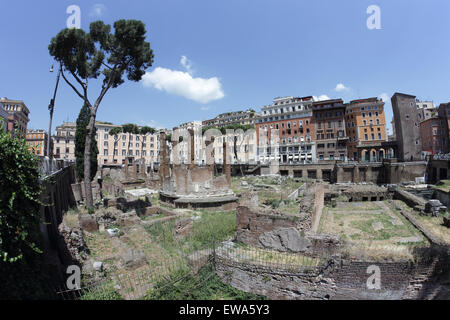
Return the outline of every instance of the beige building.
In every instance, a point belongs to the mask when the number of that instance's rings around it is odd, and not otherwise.
[[[4,97],[0,99],[0,104],[4,110],[8,113],[8,121],[7,130],[11,132],[14,135],[18,131],[19,136],[26,139],[27,126],[29,119],[29,110],[23,101],[17,100],[12,100]]]
[[[70,161],[75,161],[75,141],[76,123],[70,122],[65,122],[61,125],[56,127],[54,136],[53,137],[53,154],[55,158],[60,159],[64,159]]]
[[[120,126],[101,122],[96,122],[97,136],[96,136],[98,151],[98,165],[111,164],[124,164],[127,157],[134,159],[139,159],[144,158],[147,165],[152,165],[158,161],[159,153],[159,142],[158,133],[143,135],[138,134],[122,133],[115,135],[109,135],[110,130]],[[76,123],[66,122],[56,128],[56,133],[53,138],[54,140],[54,157],[68,160],[75,161],[75,141]]]
[[[132,161],[131,159],[139,159],[144,158],[147,166],[149,165],[153,166],[154,163],[159,161],[159,136],[158,132],[146,135],[126,133],[122,133],[115,135],[110,135],[109,131],[114,128],[120,126],[116,125],[97,122],[96,124],[97,132],[97,143],[99,152],[98,157],[98,161],[99,165],[106,164],[124,164],[127,157]]]

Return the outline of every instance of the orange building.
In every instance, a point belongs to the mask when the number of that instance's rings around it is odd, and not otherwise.
[[[47,152],[46,153],[47,147],[47,141],[48,137],[47,133],[43,130],[27,130],[26,139],[26,143],[28,147],[29,150],[34,154],[40,156],[46,156]],[[50,148],[52,151],[53,145],[52,140],[50,143],[51,147]]]
[[[386,123],[384,109],[384,102],[377,98],[370,98],[351,101],[346,106],[345,116],[346,128],[346,132],[349,139],[347,146],[348,158],[354,161],[380,161],[384,158],[388,157],[393,154],[393,150],[387,148],[382,144],[387,141],[386,134]]]

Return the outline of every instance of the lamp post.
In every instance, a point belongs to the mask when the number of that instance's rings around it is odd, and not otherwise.
[[[56,84],[53,97],[50,102],[50,103],[48,107],[50,114],[49,127],[47,143],[47,155],[50,159],[50,146],[52,122],[54,107],[55,100],[58,87],[61,73],[61,67],[58,73]],[[53,64],[49,71],[52,73],[54,71],[53,66]]]

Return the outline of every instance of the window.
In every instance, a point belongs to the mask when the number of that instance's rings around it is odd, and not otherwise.
[[[104,135],[104,139],[107,140],[108,139],[108,135],[106,132]]]
[[[104,141],[104,146],[107,147],[108,147],[108,141]]]
[[[364,134],[365,141],[366,140],[368,140],[368,134]]]
[[[104,151],[104,156],[108,156],[108,151],[106,148]]]
[[[122,156],[126,156],[126,150],[122,150]]]

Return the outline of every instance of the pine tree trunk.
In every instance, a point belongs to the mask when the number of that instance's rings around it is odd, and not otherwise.
[[[91,182],[91,162],[90,162],[92,147],[91,149],[92,137],[94,133],[95,123],[95,114],[91,109],[88,129],[88,133],[86,136],[85,148],[84,157],[84,181],[85,185],[86,207],[88,208],[93,207],[93,198]]]

